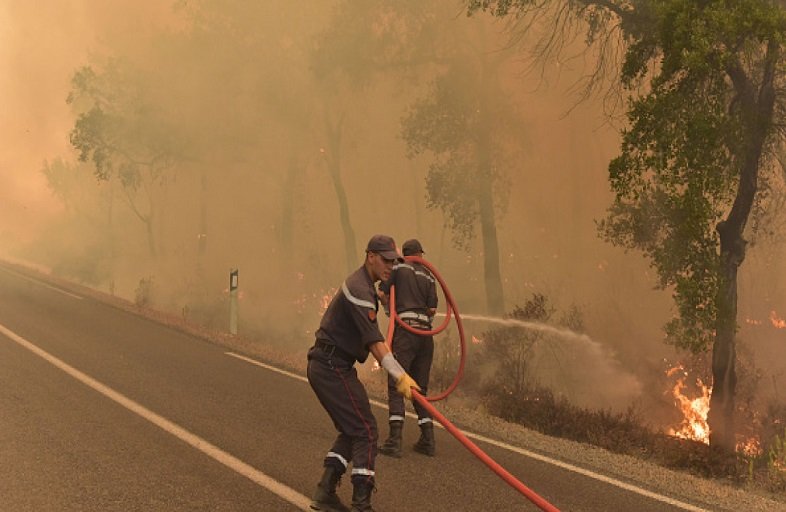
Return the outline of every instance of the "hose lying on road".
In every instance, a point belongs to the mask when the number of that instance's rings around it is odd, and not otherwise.
[[[406,256],[404,260],[421,264],[430,270],[439,283],[446,299],[447,309],[444,323],[434,330],[421,330],[411,326],[398,317],[395,307],[395,286],[391,287],[389,303],[390,317],[386,343],[391,346],[392,342],[394,326],[398,325],[412,333],[425,336],[436,335],[446,328],[453,313],[455,317],[459,333],[461,352],[458,370],[452,383],[440,394],[430,397],[424,396],[413,388],[412,393],[413,398],[422,406],[454,436],[461,443],[501,478],[542,510],[548,512],[560,512],[557,508],[530,489],[490,457],[469,439],[430,403],[444,399],[456,388],[463,374],[466,357],[466,345],[462,322],[453,297],[440,274],[428,261],[416,256]]]

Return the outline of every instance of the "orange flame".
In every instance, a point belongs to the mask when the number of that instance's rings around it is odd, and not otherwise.
[[[710,429],[707,420],[709,409],[709,400],[711,392],[711,387],[706,385],[697,377],[696,384],[702,394],[695,398],[689,398],[683,392],[686,387],[687,374],[682,365],[678,365],[667,371],[667,376],[673,376],[677,371],[682,371],[683,375],[678,378],[671,391],[676,403],[683,415],[682,422],[678,428],[669,429],[669,434],[676,437],[694,440],[709,444]]]
[[[749,457],[756,457],[762,454],[762,450],[760,442],[757,437],[747,439],[743,440],[736,443],[735,450],[736,452],[741,453]]]
[[[676,437],[698,441],[709,444],[710,431],[707,419],[709,408],[709,404],[712,387],[704,385],[700,378],[696,378],[696,386],[701,391],[701,395],[691,399],[683,393],[686,387],[685,381],[689,375],[681,364],[666,371],[667,375],[671,377],[678,372],[682,372],[682,376],[680,376],[671,391],[674,398],[683,415],[682,421],[678,429],[669,429],[669,434]],[[745,438],[739,435],[734,450],[749,457],[761,456],[762,448],[758,437]]]
[[[323,295],[320,299],[321,304],[321,308],[320,315],[323,315],[326,310],[330,304],[333,297],[337,291],[337,288],[331,288],[327,294]]]
[[[786,328],[786,320],[779,318],[776,312],[773,310],[770,314],[769,318],[773,326],[779,329],[781,329]]]

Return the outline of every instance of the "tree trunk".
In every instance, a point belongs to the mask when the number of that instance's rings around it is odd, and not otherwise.
[[[746,242],[742,236],[758,189],[758,174],[765,142],[772,125],[774,108],[774,76],[778,53],[777,43],[769,42],[759,87],[746,73],[743,65],[731,61],[727,66],[727,73],[732,82],[739,101],[739,117],[744,137],[738,157],[740,164],[740,178],[735,200],[727,218],[716,226],[720,237],[720,274],[717,302],[716,336],[713,347],[712,362],[713,383],[708,420],[710,431],[710,445],[716,448],[732,451],[735,447],[734,414],[735,410],[736,370],[737,272],[745,257]]]
[[[419,238],[422,237],[422,221],[423,211],[422,188],[418,185],[421,183],[419,174],[415,163],[409,162],[409,168],[412,179],[411,183],[414,185],[413,202],[413,209],[415,217],[415,236]]]
[[[148,243],[149,252],[153,260],[157,260],[158,255],[157,252],[153,227],[153,223],[152,216],[146,216],[143,220],[145,227],[146,234]]]
[[[739,234],[727,229],[727,223],[720,223],[718,229],[721,240],[721,273],[717,300],[718,314],[716,321],[716,333],[712,355],[712,367],[713,383],[708,416],[708,424],[710,428],[710,443],[713,447],[732,452],[735,442],[734,414],[737,376],[736,375],[736,328],[737,306],[737,271],[745,252],[745,242]]]
[[[481,131],[478,141],[478,163],[479,189],[478,193],[479,213],[484,255],[484,272],[487,307],[489,314],[500,316],[504,314],[504,301],[499,258],[499,246],[497,234],[493,190],[494,178],[492,170],[493,159],[492,154],[492,144],[488,134],[493,133],[494,120],[490,118],[490,112],[489,105],[493,100],[487,96],[489,88],[486,84],[495,66],[484,59],[482,67],[480,106],[480,125],[487,128]]]
[[[493,315],[504,315],[504,301],[499,259],[499,251],[495,215],[490,182],[486,180],[479,197],[480,219],[484,258],[484,272],[487,308],[488,312]]]
[[[292,254],[293,248],[294,220],[294,206],[296,202],[294,197],[303,168],[300,166],[296,152],[291,150],[282,192],[283,203],[282,208],[281,218],[278,230],[278,237],[281,248],[282,258],[288,261],[288,255]]]
[[[332,180],[338,201],[340,222],[344,238],[344,243],[346,262],[346,269],[349,273],[358,266],[358,256],[356,252],[356,248],[355,235],[351,223],[348,202],[341,178],[341,166],[340,151],[342,123],[340,119],[335,125],[332,125],[326,115],[326,129],[328,137],[328,151],[326,157],[328,169]]]
[[[109,246],[109,292],[113,297],[115,293],[115,280],[117,261],[117,256],[116,237],[114,231],[114,212],[114,193],[115,183],[111,180],[107,180],[107,187],[109,191],[107,217],[107,238]]]

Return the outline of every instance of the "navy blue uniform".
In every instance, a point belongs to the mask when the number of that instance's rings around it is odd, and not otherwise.
[[[395,286],[395,305],[397,315],[406,323],[421,330],[432,330],[432,318],[428,313],[428,309],[436,309],[438,302],[435,278],[426,267],[418,263],[405,262],[394,265],[390,279],[380,288],[388,294],[391,286]],[[434,349],[433,337],[414,334],[396,324],[392,344],[392,350],[396,358],[402,366],[420,386],[422,394],[427,394]],[[389,421],[404,421],[405,405],[403,398],[396,390],[396,382],[389,377],[388,391]],[[414,406],[419,418],[419,425],[432,422],[430,414],[416,401]]]
[[[310,385],[332,420],[339,435],[325,458],[324,465],[334,467],[342,474],[347,470],[348,464],[352,463],[352,482],[364,481],[373,485],[374,481],[378,434],[376,420],[371,411],[369,400],[363,385],[359,380],[354,366],[355,362],[363,363],[369,355],[369,345],[385,340],[377,324],[378,300],[373,282],[365,268],[361,267],[347,278],[328,306],[315,335],[316,339],[315,345],[309,350],[307,374]]]

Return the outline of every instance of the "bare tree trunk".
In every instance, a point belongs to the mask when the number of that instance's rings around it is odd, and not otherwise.
[[[734,450],[735,438],[734,413],[737,377],[736,376],[736,328],[737,306],[737,271],[745,252],[745,243],[742,237],[726,229],[727,223],[721,223],[718,227],[721,240],[721,277],[717,300],[718,306],[718,316],[716,320],[716,333],[712,355],[712,368],[713,382],[708,419],[711,446],[729,451]]]
[[[494,90],[495,74],[500,61],[490,59],[484,51],[480,55],[480,66],[481,70],[479,99],[480,107],[480,126],[485,127],[478,136],[478,172],[479,180],[478,203],[480,214],[480,231],[483,238],[483,271],[486,287],[486,308],[490,314],[500,316],[505,313],[505,301],[502,290],[502,278],[499,262],[499,241],[497,237],[497,222],[494,206],[494,174],[492,170],[494,145],[489,135],[494,132],[494,121],[490,107],[494,102],[492,95]],[[487,46],[486,31],[481,27],[480,31],[481,47],[485,50]]]
[[[493,191],[493,178],[492,167],[493,159],[489,134],[492,133],[493,119],[489,118],[489,109],[488,105],[492,100],[486,96],[488,89],[485,84],[495,65],[484,60],[482,64],[481,93],[480,101],[481,107],[481,126],[488,127],[479,135],[478,146],[478,181],[480,190],[478,195],[480,224],[483,244],[485,287],[486,293],[487,309],[490,314],[500,316],[504,314],[504,299],[500,268],[499,252]]]
[[[155,241],[152,216],[146,216],[143,220],[147,237],[148,242],[148,246],[151,257],[156,260],[158,256]]]
[[[484,273],[487,308],[489,313],[493,315],[504,315],[504,301],[499,259],[499,251],[495,215],[490,183],[485,179],[485,184],[480,192],[479,200],[481,229],[483,245],[484,261]]]
[[[412,178],[411,182],[414,186],[413,201],[413,208],[415,216],[415,236],[422,237],[422,227],[423,205],[422,195],[423,189],[418,185],[421,183],[419,180],[418,172],[414,163],[410,162],[409,168]]]
[[[117,260],[117,250],[116,237],[114,231],[114,191],[115,183],[111,180],[107,180],[107,186],[109,190],[109,200],[107,215],[107,235],[109,247],[109,257],[110,261],[109,266],[110,271],[109,280],[109,288],[110,294],[114,296],[115,290],[115,283]]]
[[[298,181],[304,169],[299,163],[295,150],[290,150],[290,155],[286,174],[282,192],[283,203],[281,217],[278,232],[279,242],[281,246],[282,254],[291,254],[293,249],[294,219],[294,206],[296,203],[294,196],[296,190]]]
[[[341,178],[341,151],[342,120],[332,125],[326,115],[326,129],[328,137],[328,151],[326,157],[328,170],[332,179],[338,202],[340,223],[344,237],[344,243],[347,273],[358,267],[358,256],[356,252],[355,235],[351,223],[348,202]]]

